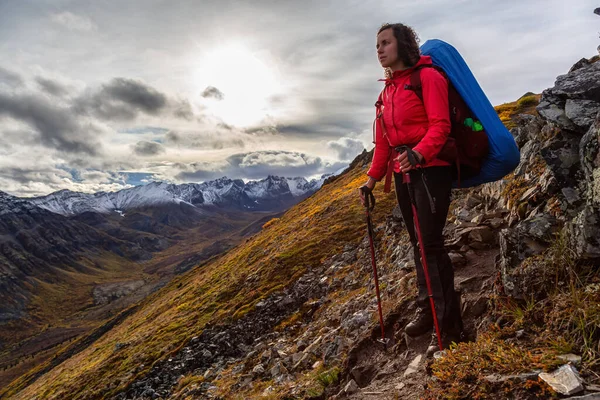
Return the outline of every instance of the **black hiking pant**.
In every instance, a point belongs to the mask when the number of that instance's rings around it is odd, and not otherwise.
[[[414,170],[410,171],[411,183],[413,187],[417,211],[434,301],[440,330],[445,334],[458,335],[463,330],[459,298],[454,289],[454,273],[452,263],[444,246],[443,229],[445,225],[449,209],[452,180],[451,173],[451,167],[439,166]],[[403,183],[402,173],[395,173],[395,186],[398,203],[412,243],[417,275],[418,287],[417,306],[426,310],[431,310],[424,270],[421,261],[418,240],[415,230],[412,206],[408,191],[408,185]],[[435,213],[432,212],[430,201],[425,185],[428,189],[435,206]]]

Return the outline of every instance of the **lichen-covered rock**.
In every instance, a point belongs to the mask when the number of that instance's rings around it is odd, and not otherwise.
[[[600,103],[596,101],[591,100],[571,99],[567,99],[565,106],[565,115],[577,126],[584,130],[588,130],[594,121],[596,116],[600,110]]]
[[[586,191],[585,195],[587,200],[593,205],[600,206],[600,113],[598,113],[595,122],[581,139],[579,149],[579,154],[581,165],[585,180],[586,186]]]
[[[515,122],[517,126],[511,130],[511,134],[512,133],[519,148],[521,148],[529,141],[535,138],[539,137],[540,132],[544,122],[541,118],[533,115],[527,114],[520,114],[515,117]]]
[[[541,214],[534,217],[520,222],[514,228],[502,230],[499,235],[500,251],[499,265],[505,293],[517,299],[525,299],[534,294],[534,283],[539,275],[536,264],[530,263],[525,269],[521,266],[525,259],[540,254],[548,248],[560,227],[556,218],[545,214]]]
[[[575,70],[567,74],[558,76],[556,80],[555,85],[552,90],[555,95],[567,98],[589,99],[600,102],[600,63],[596,62]]]
[[[539,104],[536,108],[537,112],[545,119],[556,124],[563,129],[572,130],[576,130],[576,125],[566,116],[565,107],[566,100],[554,94],[552,89],[547,89],[542,92],[542,96]]]
[[[588,205],[584,207],[580,213],[569,223],[568,227],[571,247],[574,251],[577,259],[587,260],[600,258],[600,214],[596,208]]]
[[[541,144],[539,140],[530,140],[521,148],[520,155],[520,162],[514,172],[515,176],[523,175],[528,167],[534,160],[534,158],[539,156],[540,152]]]
[[[580,166],[579,155],[579,144],[581,137],[571,133],[565,132],[561,133],[544,143],[540,152],[547,165],[551,169],[561,186],[571,185],[574,179],[577,179],[577,175]]]
[[[566,74],[558,77],[553,88],[543,91],[537,110],[541,117],[548,121],[553,122],[562,129],[583,134],[593,122],[595,116],[600,109],[600,62],[592,63],[580,61]]]

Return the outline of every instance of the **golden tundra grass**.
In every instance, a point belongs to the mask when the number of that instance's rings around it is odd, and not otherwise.
[[[520,301],[498,295],[493,298],[494,309],[493,316],[505,320],[506,324],[502,327],[492,324],[488,330],[477,338],[476,342],[459,344],[445,357],[435,362],[432,367],[433,375],[439,379],[429,383],[429,398],[452,399],[470,398],[474,399],[503,398],[503,393],[515,395],[515,389],[520,391],[518,398],[546,398],[555,397],[555,393],[543,381],[509,382],[493,385],[484,380],[485,376],[493,373],[506,374],[517,374],[539,369],[548,371],[566,363],[556,355],[573,352],[583,357],[581,370],[589,383],[598,383],[600,375],[600,274],[592,265],[576,265],[565,233],[557,236],[552,245],[541,256],[528,258],[524,263],[538,263],[537,272],[536,292],[548,293],[543,298]],[[519,341],[512,340],[517,330],[525,329],[526,337]]]
[[[345,244],[357,244],[365,234],[364,212],[357,199],[357,188],[365,182],[365,166],[353,170],[291,209],[279,219],[269,224],[259,233],[253,236],[227,254],[172,281],[165,288],[143,300],[139,310],[86,349],[55,368],[27,387],[22,387],[29,374],[14,382],[0,394],[12,396],[17,399],[43,398],[60,399],[72,398],[89,399],[113,395],[124,388],[137,377],[145,374],[155,362],[180,348],[192,337],[201,333],[205,324],[210,321],[223,321],[243,316],[259,301],[270,293],[279,290],[328,257],[341,252]],[[379,202],[373,217],[380,219],[391,210],[394,202],[393,194],[385,196],[380,191],[377,196]],[[115,351],[116,343],[128,343],[128,346]],[[257,279],[246,280],[253,274]]]
[[[539,103],[541,96],[540,94],[528,93],[516,101],[499,105],[494,107],[500,118],[507,128],[512,128],[516,126],[514,119],[518,114],[528,114],[537,115],[535,108]]]

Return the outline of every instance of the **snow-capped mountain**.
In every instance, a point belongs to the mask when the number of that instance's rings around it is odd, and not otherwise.
[[[10,213],[22,212],[31,214],[39,210],[37,207],[26,199],[18,198],[20,197],[13,196],[7,193],[0,191],[0,216]]]
[[[67,215],[75,215],[87,212],[93,212],[106,214],[115,212],[121,215],[131,209],[169,204],[186,203],[197,207],[210,206],[248,210],[272,211],[286,208],[305,198],[320,188],[326,176],[324,175],[321,179],[308,181],[303,177],[289,178],[271,176],[259,181],[250,181],[246,183],[239,179],[229,179],[225,177],[212,181],[196,184],[184,184],[178,185],[161,182],[155,182],[142,186],[121,190],[117,192],[100,192],[92,194],[88,194],[63,190],[45,196],[27,199],[31,204],[58,214]]]

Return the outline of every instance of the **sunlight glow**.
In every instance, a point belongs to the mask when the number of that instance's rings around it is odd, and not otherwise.
[[[200,98],[200,100],[210,113],[222,119],[225,123],[240,127],[245,127],[256,124],[267,117],[273,115],[273,110],[269,108],[268,99],[281,91],[276,67],[266,62],[269,56],[260,57],[241,44],[230,44],[208,53],[204,55],[198,63],[200,66],[197,72],[197,87],[200,94],[209,86],[217,88],[225,96],[222,100],[215,98]]]

